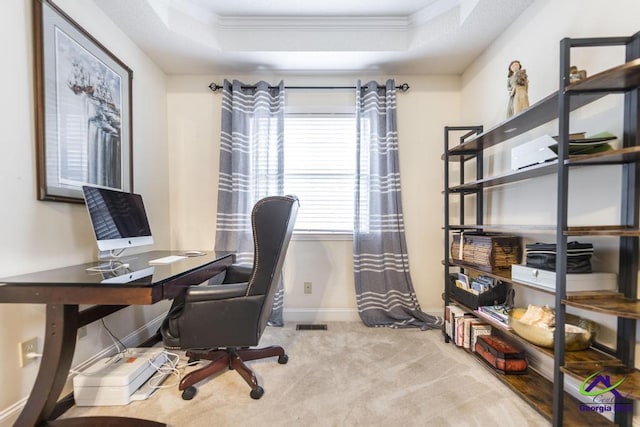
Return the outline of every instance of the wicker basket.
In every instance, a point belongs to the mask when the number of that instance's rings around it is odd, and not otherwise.
[[[451,247],[451,255],[454,260],[460,261],[474,266],[481,270],[488,271],[505,269],[509,269],[512,264],[520,264],[522,259],[522,246],[521,237],[494,233],[463,233],[454,235]],[[460,243],[462,238],[462,248]]]

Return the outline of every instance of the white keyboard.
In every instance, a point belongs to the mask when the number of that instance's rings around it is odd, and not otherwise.
[[[170,264],[177,261],[182,260],[187,258],[187,256],[171,255],[172,256],[168,256],[151,260],[150,259],[149,264]]]

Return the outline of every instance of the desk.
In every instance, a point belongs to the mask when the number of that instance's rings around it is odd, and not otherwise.
[[[107,279],[113,279],[111,273],[87,272],[87,268],[97,264],[90,263],[0,279],[0,303],[15,303],[46,304],[46,323],[43,354],[35,383],[28,400],[15,425],[20,426],[32,426],[48,423],[68,377],[75,348],[77,331],[81,327],[93,322],[130,305],[149,305],[165,299],[173,299],[189,286],[203,282],[222,271],[235,260],[233,254],[218,258],[210,252],[203,256],[191,257],[167,265],[154,265],[151,274],[126,283],[103,283]],[[180,253],[167,251],[154,251],[122,257],[121,262],[129,264],[129,271],[134,272],[149,269],[149,260]],[[164,424],[128,418],[123,420],[123,425],[142,426],[158,426]],[[111,417],[91,417],[90,425],[116,425]],[[55,425],[81,425],[80,420],[62,419],[51,423]],[[79,304],[95,305],[80,312]]]

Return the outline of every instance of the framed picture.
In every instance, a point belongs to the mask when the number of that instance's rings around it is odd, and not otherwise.
[[[83,203],[81,187],[84,183],[132,192],[132,148],[131,111],[132,71],[121,61],[69,17],[50,0],[33,0],[34,24],[37,166],[38,182],[38,200],[44,200]]]

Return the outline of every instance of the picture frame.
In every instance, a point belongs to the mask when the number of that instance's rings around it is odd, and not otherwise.
[[[133,191],[132,142],[132,70],[72,19],[50,0],[33,0],[36,144],[37,162],[38,200],[83,203],[82,184],[88,184],[125,191]]]

